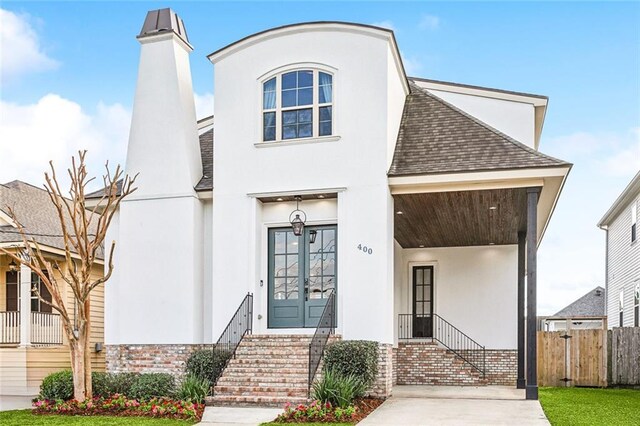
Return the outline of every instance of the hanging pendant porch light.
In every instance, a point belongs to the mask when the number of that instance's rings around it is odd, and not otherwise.
[[[13,272],[13,271],[17,271],[18,267],[17,263],[12,259],[10,263],[9,264],[9,270]]]
[[[295,196],[296,204],[296,210],[292,211],[289,217],[289,220],[291,224],[293,232],[295,236],[300,236],[302,235],[307,217],[305,212],[299,209],[299,203],[301,200],[301,196]],[[303,218],[300,218],[302,214]]]

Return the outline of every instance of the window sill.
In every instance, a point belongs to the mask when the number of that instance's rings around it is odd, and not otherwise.
[[[330,142],[334,142],[339,141],[342,137],[335,135],[325,136],[313,138],[306,138],[290,139],[277,141],[259,142],[253,144],[257,148],[261,148],[281,146],[298,145],[316,143]]]

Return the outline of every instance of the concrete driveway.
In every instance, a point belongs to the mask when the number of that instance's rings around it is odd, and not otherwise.
[[[495,386],[477,387],[421,386],[394,386],[393,395],[376,410],[361,422],[358,426],[383,425],[401,425],[405,426],[422,425],[549,425],[539,402],[525,400],[524,391],[508,387]]]

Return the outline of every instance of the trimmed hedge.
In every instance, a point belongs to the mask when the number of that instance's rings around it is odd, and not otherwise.
[[[141,400],[148,400],[155,397],[170,397],[174,394],[175,388],[175,382],[174,377],[166,373],[145,373],[138,376],[131,387],[129,394],[124,394],[129,397]]]
[[[378,371],[378,343],[374,341],[354,340],[347,340],[332,343],[327,346],[324,356],[324,368],[345,376],[354,376],[360,378],[367,388],[374,384]]]
[[[74,393],[72,370],[63,370],[48,375],[44,378],[40,387],[40,398],[50,400],[68,400],[72,398]]]
[[[221,374],[223,369],[226,365],[232,354],[228,351],[216,351],[214,355],[214,350],[208,349],[193,351],[186,363],[186,373],[197,377],[203,380],[207,380],[214,383]]]
[[[118,373],[92,372],[92,382],[93,396],[107,398],[115,394],[125,395],[130,398],[146,400],[156,397],[171,397],[175,391],[175,384],[173,376],[165,373]],[[64,370],[47,375],[40,386],[40,398],[47,400],[69,400],[73,398],[73,379],[71,370]]]

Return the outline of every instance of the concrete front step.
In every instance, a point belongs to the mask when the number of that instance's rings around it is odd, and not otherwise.
[[[288,403],[295,405],[308,403],[309,399],[305,397],[280,397],[270,396],[266,397],[262,396],[243,396],[215,395],[215,396],[205,398],[205,405],[224,406],[259,406],[283,408]]]

